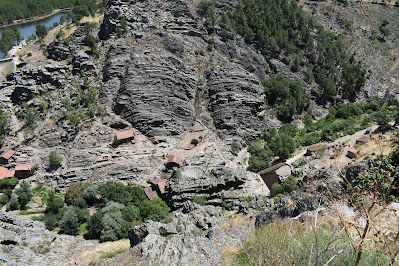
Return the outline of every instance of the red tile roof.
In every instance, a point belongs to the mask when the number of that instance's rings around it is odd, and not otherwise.
[[[182,161],[180,156],[178,155],[173,155],[169,156],[169,158],[168,163],[175,163],[179,165],[181,165]]]
[[[145,188],[144,191],[149,200],[153,199],[154,198],[158,198],[157,192],[155,191],[151,188]]]
[[[155,180],[151,181],[152,184],[157,185],[162,195],[163,194],[164,194],[165,191],[166,179],[162,179],[158,180]]]
[[[22,165],[17,165],[15,169],[15,171],[30,171],[31,169],[35,164],[20,164]]]
[[[319,150],[323,148],[323,146],[319,144],[314,144],[312,145],[307,147],[308,150],[314,152],[312,151],[316,151]]]
[[[9,150],[0,155],[0,157],[2,157],[8,160],[9,159],[15,154],[15,151],[13,150]]]
[[[348,154],[350,152],[355,154],[358,153],[358,149],[357,151],[355,148],[351,148],[348,150]]]
[[[15,171],[10,171],[6,168],[4,167],[0,167],[0,180],[6,178],[13,177],[15,173]]]
[[[356,140],[356,142],[365,142],[369,140],[370,138],[371,137],[365,135],[361,137]]]
[[[128,129],[130,130],[127,130],[116,132],[116,139],[119,140],[123,140],[131,138],[134,138],[134,133],[132,129]]]
[[[103,160],[103,156],[97,156],[96,161],[97,162],[102,162]]]
[[[276,170],[286,165],[287,164],[283,162],[278,164],[277,164],[270,167],[262,170],[257,173],[257,174],[262,175]]]

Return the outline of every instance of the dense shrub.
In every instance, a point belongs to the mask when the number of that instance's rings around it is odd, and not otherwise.
[[[137,205],[141,202],[146,199],[146,197],[143,189],[139,187],[132,186],[130,185],[126,186],[119,182],[108,181],[104,184],[98,186],[98,191],[100,195],[102,200],[106,203],[106,202],[111,201],[119,202],[127,206],[129,202]]]
[[[48,194],[48,198],[47,205],[45,211],[46,213],[50,213],[54,215],[58,213],[59,209],[61,209],[64,205],[64,200],[61,198],[57,196],[56,196],[54,191],[50,191]]]
[[[298,81],[291,81],[284,77],[284,74],[279,73],[266,80],[263,81],[263,85],[265,89],[266,97],[268,104],[272,107],[276,108],[278,116],[284,119],[291,119],[294,115],[301,114],[309,107],[309,100],[308,96],[305,91],[301,85]]]
[[[0,189],[4,190],[5,189],[9,188],[13,189],[17,184],[18,186],[19,180],[19,179],[15,177],[10,177],[12,178],[5,178],[0,180]]]
[[[293,176],[291,176],[283,180],[281,184],[277,183],[273,184],[272,188],[275,194],[280,194],[287,195],[292,192],[298,189],[299,188],[296,178]]]
[[[65,203],[67,203],[69,205],[74,205],[75,201],[83,196],[83,192],[84,190],[92,185],[91,183],[83,182],[75,182],[77,183],[72,183],[68,188],[65,194]]]
[[[60,220],[59,225],[61,230],[59,231],[65,234],[72,235],[77,235],[79,230],[79,219],[77,214],[76,213],[74,208],[69,208],[63,215],[62,219]]]
[[[194,196],[193,201],[194,202],[202,206],[204,206],[208,204],[208,202],[205,196]]]
[[[16,197],[12,197],[9,204],[9,208],[11,211],[19,209],[18,208],[18,199]]]
[[[102,229],[103,229],[102,223],[103,215],[101,211],[98,211],[92,215],[88,220],[87,225],[87,233],[85,234],[85,238],[88,239],[100,239]]]
[[[140,212],[143,219],[143,221],[151,220],[156,221],[160,221],[166,217],[169,213],[170,212],[170,208],[166,205],[166,203],[159,198],[153,198],[155,199],[145,201],[139,206]]]
[[[32,197],[32,195],[29,184],[24,181],[24,182],[21,183],[20,188],[16,190],[16,193],[18,197],[19,206],[21,210],[27,209],[26,208],[26,206],[29,202]]]
[[[83,198],[89,206],[91,206],[97,202],[97,198],[99,194],[98,191],[97,186],[90,186],[83,191],[83,195],[82,196]]]
[[[62,159],[60,155],[55,151],[52,151],[50,152],[48,157],[50,166],[55,167],[56,167],[60,166]]]

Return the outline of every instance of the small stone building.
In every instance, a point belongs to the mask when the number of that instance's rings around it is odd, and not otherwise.
[[[323,147],[322,145],[318,144],[314,144],[312,145],[307,147],[306,155],[309,156],[313,154],[315,152],[322,149]]]
[[[129,130],[125,130],[117,132],[116,131],[115,139],[121,143],[123,143],[130,142],[134,144],[135,142],[135,137],[134,133],[132,129],[127,129]]]
[[[15,175],[15,171],[10,171],[6,168],[4,167],[0,167],[0,180],[5,178],[9,178],[14,176]]]
[[[353,159],[357,157],[358,152],[359,151],[353,148],[350,148],[348,151],[347,156],[348,158]]]
[[[158,179],[160,180],[155,180],[151,181],[151,187],[147,188],[144,189],[144,191],[149,200],[153,199],[154,198],[162,198],[165,191],[166,179]]]
[[[182,162],[182,160],[180,156],[178,155],[171,155],[169,158],[167,164],[166,162],[166,167],[169,169],[176,167],[177,167],[177,168],[181,166]]]
[[[270,191],[270,196],[274,196],[275,194],[272,188],[273,184],[278,183],[280,183],[281,179],[290,175],[291,175],[291,168],[288,164],[284,163],[280,163],[275,165],[274,165],[259,172],[256,174],[260,175]]]
[[[370,136],[367,136],[365,135],[361,137],[356,140],[357,145],[358,144],[362,143],[366,143],[368,140],[369,142]]]
[[[33,173],[32,168],[36,165],[34,164],[23,164],[21,165],[17,165],[15,169],[15,177],[20,178],[25,178],[31,176]]]
[[[7,164],[12,160],[15,153],[15,151],[13,150],[9,150],[0,155],[0,163],[3,164]]]

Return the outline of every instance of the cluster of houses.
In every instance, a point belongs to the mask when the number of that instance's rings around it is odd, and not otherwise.
[[[291,173],[291,166],[284,162],[282,162],[262,170],[257,173],[262,177],[262,178],[265,183],[271,191],[271,196],[275,195],[272,189],[273,184],[281,182],[283,178],[287,176],[287,173]],[[310,156],[316,152],[323,149],[323,146],[320,144],[315,144],[307,147],[305,155]],[[346,155],[348,158],[353,159],[358,156],[358,150],[354,148],[350,148]],[[364,135],[356,140],[356,144],[360,144],[368,142],[371,136]]]
[[[20,165],[16,165],[14,170],[9,170],[8,168],[4,167],[0,167],[0,180],[6,178],[14,177],[21,178],[25,178],[31,175],[32,175],[35,164],[18,164]],[[14,154],[15,156],[15,151],[13,150],[9,150],[4,152],[4,153],[0,155],[0,164],[5,164],[3,165],[9,164],[14,161],[15,161]]]

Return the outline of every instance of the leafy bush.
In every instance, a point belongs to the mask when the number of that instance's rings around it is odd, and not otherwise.
[[[134,203],[136,206],[141,202],[147,198],[145,194],[143,189],[140,187],[131,186],[131,185],[126,186],[119,182],[108,181],[104,184],[98,186],[98,191],[100,195],[102,200],[106,203],[106,202],[111,201],[119,202],[125,205],[128,205],[128,203]]]
[[[18,197],[18,201],[20,206],[21,211],[22,210],[26,209],[26,206],[29,202],[32,197],[32,195],[29,184],[24,181],[23,181],[20,186],[20,188],[16,190],[16,193]]]
[[[199,142],[197,139],[192,139],[191,142],[191,144],[197,146]]]
[[[62,159],[60,155],[55,151],[52,151],[50,152],[48,157],[50,166],[55,167],[56,167],[60,166]]]
[[[266,97],[269,105],[276,108],[278,116],[284,119],[291,119],[294,115],[298,114],[302,114],[302,112],[306,111],[309,106],[309,99],[305,91],[301,85],[298,81],[291,81],[284,77],[280,72],[269,79],[262,82],[265,89]]]
[[[289,176],[289,177],[283,180],[281,184],[276,183],[274,184],[273,184],[272,188],[275,194],[280,194],[287,195],[292,192],[298,189],[299,188],[296,178],[293,176]]]
[[[248,196],[244,198],[243,197],[242,201],[250,203],[248,202],[251,202],[255,200],[252,196]]]
[[[51,231],[57,226],[58,222],[58,221],[55,215],[51,213],[47,214],[46,213],[44,220],[45,225],[46,229],[47,229]]]
[[[4,192],[0,198],[0,205],[3,206],[7,204],[9,200],[9,196],[5,193]]]
[[[60,208],[61,209],[64,205],[64,200],[61,198],[56,196],[54,191],[50,191],[48,194],[48,198],[47,205],[45,211],[46,213],[57,214]]]
[[[194,202],[202,206],[204,206],[208,204],[208,202],[205,196],[194,196],[193,201]]]
[[[104,242],[105,241],[115,241],[119,239],[122,233],[121,228],[121,227],[123,220],[122,215],[120,211],[116,211],[118,212],[109,212],[105,214],[102,220],[102,224],[103,228],[101,232],[100,241]]]
[[[101,211],[98,211],[92,215],[88,220],[87,225],[87,232],[84,237],[86,238],[84,239],[99,239],[101,235],[101,230],[102,232],[103,227],[102,223],[103,215]]]
[[[14,189],[13,188],[19,183],[19,179],[15,177],[10,177],[12,178],[5,178],[0,180],[0,189],[4,190],[8,188]]]
[[[83,196],[83,198],[89,206],[91,206],[96,203],[98,195],[99,195],[98,191],[97,186],[91,186],[87,188],[83,191],[82,198]]]
[[[153,198],[155,199],[145,201],[139,206],[140,212],[143,219],[143,221],[151,220],[156,221],[160,221],[166,217],[169,213],[170,212],[170,208],[166,205],[166,203],[159,198]]]
[[[65,234],[72,235],[77,235],[79,230],[79,219],[76,213],[74,208],[69,208],[63,215],[63,216],[59,224],[61,230],[59,231]]]
[[[12,212],[13,211],[18,209],[18,199],[16,197],[12,197],[9,204],[9,208]]]
[[[92,185],[91,183],[83,182],[75,182],[77,183],[72,183],[68,188],[65,194],[65,203],[67,203],[69,205],[74,205],[75,201],[83,196],[83,192],[84,190]]]

